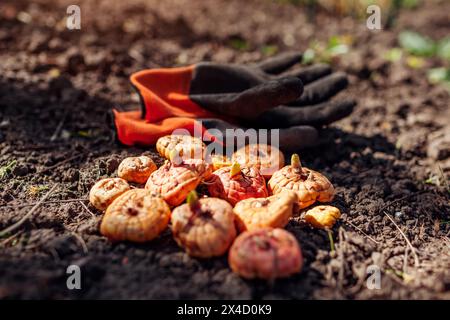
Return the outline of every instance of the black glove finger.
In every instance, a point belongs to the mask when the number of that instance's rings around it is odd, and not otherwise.
[[[280,149],[286,152],[295,152],[301,149],[311,147],[319,143],[319,135],[318,131],[314,127],[308,126],[294,126],[289,128],[279,129],[279,145]]]
[[[302,54],[298,52],[289,52],[281,54],[258,63],[253,66],[263,71],[270,74],[278,74],[288,69],[297,63],[301,62]]]
[[[190,99],[202,107],[212,112],[248,120],[254,119],[258,115],[270,109],[297,99],[300,97],[303,91],[302,81],[294,77],[287,77],[268,81],[239,93],[213,94],[204,94],[190,95]]]
[[[283,128],[300,125],[309,125],[318,127],[332,123],[349,115],[353,110],[356,104],[355,100],[345,100],[341,101],[328,102],[316,105],[299,108],[284,106],[280,106],[274,109],[265,112],[256,119],[255,123],[272,128],[276,127]]]
[[[191,94],[208,94],[240,92],[257,85],[267,80],[267,78],[264,73],[258,70],[244,66],[233,64],[227,64],[208,62],[203,62],[196,64],[192,76],[189,92]]]
[[[266,143],[277,146],[284,151],[294,151],[313,146],[319,143],[319,136],[318,132],[314,127],[308,126],[295,126],[287,128],[274,129],[278,131],[273,133],[270,129],[262,133],[255,129],[250,129],[234,125],[222,120],[214,118],[210,118],[206,119],[201,119],[201,124],[224,145],[231,142],[235,147],[231,152],[240,147],[242,143]],[[225,154],[225,150],[222,148],[218,148],[221,150],[215,150]],[[266,133],[266,137],[262,136]]]
[[[346,74],[341,72],[337,72],[320,79],[305,86],[303,95],[298,99],[289,103],[288,106],[306,106],[315,104],[323,102],[327,100],[335,95],[339,92],[347,87],[348,83],[348,79]]]
[[[236,150],[246,144],[259,143],[263,142],[266,143],[270,143],[271,132],[267,129],[263,132],[253,128],[248,128],[244,126],[239,126],[217,118],[201,118],[199,121],[204,128],[206,128],[209,134],[215,137],[216,141],[220,142],[224,146],[228,147],[227,151],[231,151],[227,155],[231,157],[231,154]],[[273,143],[279,143],[278,135]]]
[[[326,64],[317,64],[309,66],[290,71],[282,75],[285,76],[293,76],[297,77],[302,81],[304,85],[308,84],[321,78],[330,74],[331,74],[332,70],[330,66]]]
[[[215,141],[214,145],[208,145],[208,152],[213,153],[220,153],[226,155],[230,157],[235,150],[225,150],[226,144],[231,142],[235,145],[237,144],[237,140],[235,136],[235,132],[240,133],[239,129],[245,130],[245,128],[235,125],[223,120],[215,118],[203,118],[198,120],[205,129],[206,127],[208,134],[215,137]],[[219,149],[211,150],[212,147]],[[230,151],[228,155],[226,151]]]

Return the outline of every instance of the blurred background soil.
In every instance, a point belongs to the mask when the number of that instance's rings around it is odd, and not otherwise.
[[[405,30],[413,30],[436,41],[450,34],[450,1],[423,1],[412,8],[403,8],[387,22],[391,26],[378,31],[367,30],[365,18],[340,5],[345,1],[322,1],[322,6],[305,6],[302,1],[236,0],[181,0],[77,1],[81,9],[81,30],[67,30],[66,9],[73,1],[4,1],[0,2],[0,230],[18,221],[56,183],[56,189],[23,226],[0,240],[0,298],[44,298],[75,299],[101,298],[162,299],[192,298],[255,299],[413,299],[450,298],[450,213],[448,177],[450,171],[449,92],[444,85],[431,83],[429,71],[447,64],[438,58],[411,55],[399,48],[398,35]],[[332,138],[328,144],[301,152],[304,164],[327,175],[337,188],[337,196],[333,203],[343,211],[343,218],[333,229],[336,250],[331,252],[326,232],[312,229],[295,217],[287,227],[301,243],[306,265],[301,273],[290,278],[271,282],[243,280],[229,270],[225,257],[208,260],[192,259],[179,249],[168,230],[155,241],[144,245],[110,243],[97,232],[101,214],[85,201],[91,186],[101,177],[114,176],[120,160],[129,155],[149,154],[161,165],[162,160],[153,149],[127,148],[116,143],[109,126],[107,113],[113,107],[128,109],[138,108],[138,99],[128,82],[129,74],[145,68],[168,67],[204,61],[247,63],[290,50],[308,51],[308,60],[330,62],[335,69],[349,72],[351,85],[342,95],[356,97],[359,104],[353,115],[329,128]],[[66,286],[66,268],[72,264],[80,265],[82,274],[82,289],[69,291]],[[381,269],[381,289],[369,290],[366,285],[367,267],[374,264]],[[407,245],[404,235],[409,239],[414,250]]]

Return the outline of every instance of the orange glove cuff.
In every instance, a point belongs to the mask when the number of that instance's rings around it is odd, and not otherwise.
[[[199,122],[192,118],[184,117],[170,117],[154,123],[149,123],[144,119],[141,118],[141,111],[135,111],[119,112],[113,108],[115,131],[120,142],[126,145],[154,145],[160,137],[171,134],[177,129],[185,129],[192,135],[200,133],[200,132],[195,132],[195,127],[200,128],[203,139],[210,141],[217,141],[215,137],[208,133],[207,129]]]
[[[200,133],[205,140],[221,142],[213,136],[208,133],[206,128],[196,119],[203,118],[217,118],[226,120],[222,116],[215,114],[200,107],[189,98],[190,84],[195,66],[186,66],[188,67],[155,69],[144,70],[133,74],[130,78],[133,86],[137,89],[141,99],[142,111],[134,111],[120,112],[113,110],[115,128],[119,141],[126,145],[152,145],[162,136],[171,134],[177,129],[185,129],[192,135]],[[195,133],[195,128],[199,128]]]
[[[218,116],[202,108],[189,99],[190,84],[195,65],[190,66],[177,68],[150,69],[141,71],[133,74],[130,79],[133,85],[138,91],[141,96],[143,105],[143,117],[149,122],[154,123],[170,117],[207,118]]]

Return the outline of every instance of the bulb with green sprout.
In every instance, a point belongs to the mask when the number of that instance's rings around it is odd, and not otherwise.
[[[300,209],[308,207],[317,201],[322,202],[329,202],[333,199],[335,192],[334,188],[330,181],[323,175],[315,171],[302,166],[299,155],[294,153],[291,158],[291,164],[286,166],[274,173],[268,183],[269,191],[273,194],[277,194],[285,190],[290,190],[296,192]]]
[[[238,202],[244,199],[253,198],[268,197],[268,192],[266,187],[265,180],[257,168],[253,167],[240,166],[236,161],[231,166],[222,168],[213,172],[213,173],[208,183],[208,190],[211,196],[221,198],[226,200],[234,206]]]

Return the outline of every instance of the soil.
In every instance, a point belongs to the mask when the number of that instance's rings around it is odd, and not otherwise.
[[[449,141],[449,94],[443,87],[429,85],[424,72],[382,59],[384,52],[395,46],[398,32],[405,28],[412,28],[436,39],[449,34],[450,2],[430,2],[416,10],[402,11],[392,29],[369,31],[363,22],[318,11],[313,22],[302,7],[268,1],[132,0],[123,3],[107,1],[78,1],[82,15],[81,30],[67,30],[65,24],[66,8],[72,1],[20,1],[5,0],[0,3],[0,167],[16,161],[15,167],[0,183],[0,230],[19,220],[56,183],[56,189],[20,228],[0,240],[0,298],[39,299],[43,298],[76,299],[102,298],[161,299],[237,299],[419,299],[450,299],[450,205],[447,184],[450,167]],[[180,65],[208,60],[223,62],[252,62],[266,57],[266,45],[276,46],[278,51],[305,50],[312,39],[324,41],[334,34],[350,34],[354,41],[351,52],[334,63],[335,68],[350,73],[351,84],[343,96],[355,96],[359,104],[352,116],[335,124],[326,131],[331,140],[319,147],[300,152],[304,165],[324,173],[337,188],[337,196],[333,203],[343,211],[342,220],[332,229],[336,249],[331,252],[327,232],[312,229],[295,217],[286,228],[300,241],[305,259],[303,272],[289,278],[270,282],[244,280],[231,272],[225,257],[206,260],[191,259],[176,244],[168,230],[155,241],[142,245],[126,243],[112,244],[99,234],[98,227],[102,215],[85,201],[91,186],[101,177],[114,176],[119,162],[126,156],[148,154],[160,165],[162,161],[153,148],[129,148],[117,144],[109,127],[108,112],[112,107],[127,109],[138,107],[138,99],[128,82],[130,73],[146,68]],[[66,268],[72,264],[81,266],[82,290],[68,290]],[[366,267],[377,264],[381,271],[381,289],[368,289]],[[404,237],[415,247],[416,257]]]

